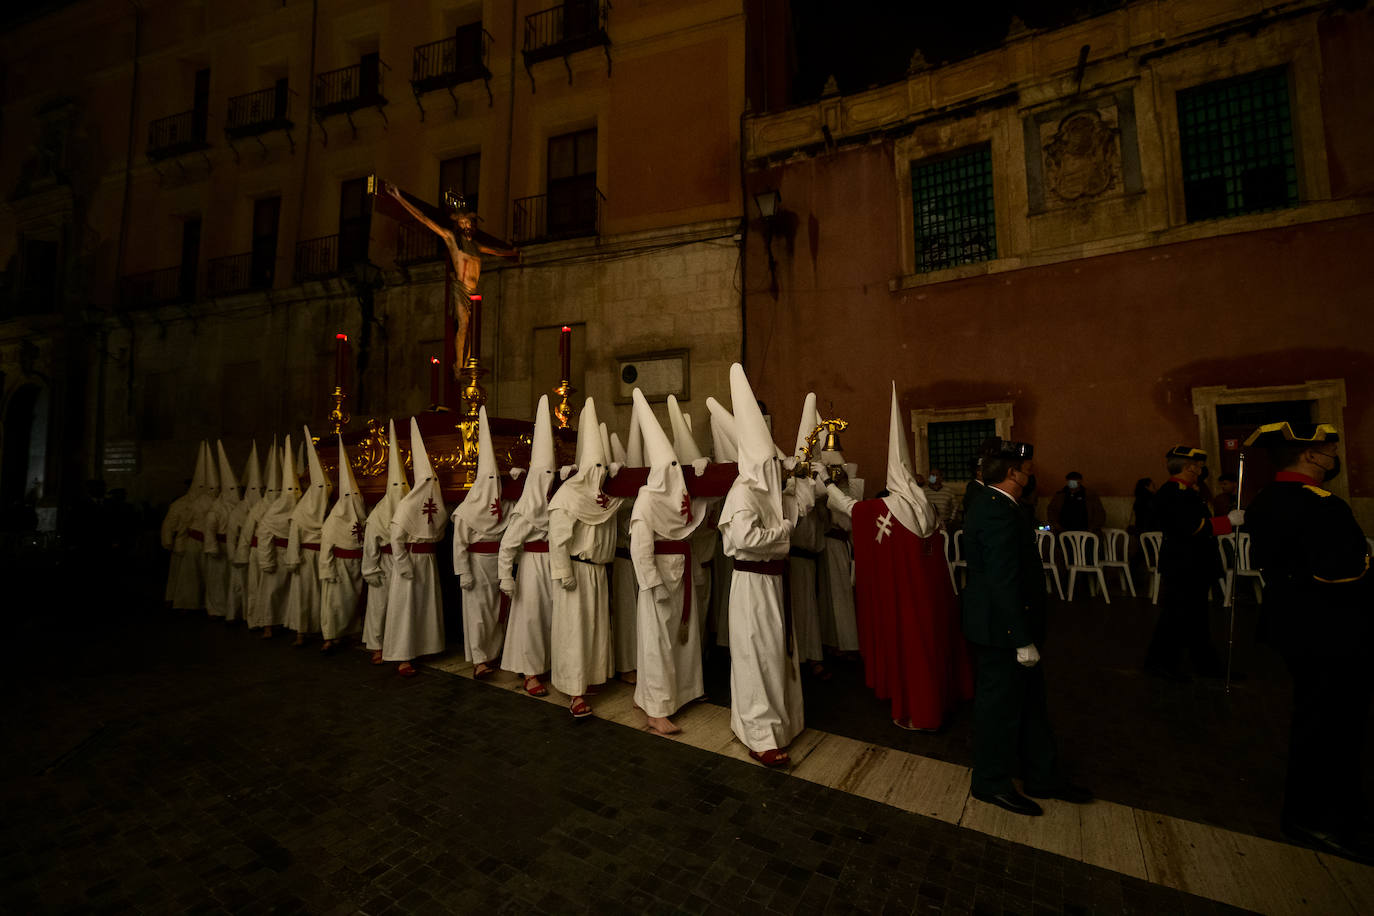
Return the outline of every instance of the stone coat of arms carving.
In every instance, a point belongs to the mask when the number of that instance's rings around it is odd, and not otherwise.
[[[1097,196],[1119,184],[1120,164],[1119,132],[1116,125],[1107,123],[1101,110],[1081,110],[1071,113],[1062,119],[1043,145],[1046,189],[1061,201],[1070,202]]]

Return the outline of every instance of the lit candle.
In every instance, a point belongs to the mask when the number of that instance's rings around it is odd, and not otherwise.
[[[474,295],[470,297],[471,303],[471,312],[468,336],[469,336],[469,352],[472,359],[480,361],[481,351],[481,322],[482,300],[481,295]]]
[[[431,356],[430,360],[431,366],[431,401],[433,406],[438,406],[440,402],[440,361],[438,357]]]
[[[561,380],[570,380],[571,346],[571,327],[566,325],[561,327],[560,346],[561,370]]]
[[[347,359],[347,344],[348,338],[346,334],[342,333],[336,333],[336,386],[342,389],[344,385],[345,371]]]

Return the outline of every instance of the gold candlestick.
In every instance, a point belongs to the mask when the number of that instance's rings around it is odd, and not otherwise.
[[[487,371],[481,367],[477,358],[470,356],[458,372],[458,376],[464,383],[461,393],[461,419],[457,425],[462,441],[459,467],[463,474],[464,486],[471,486],[475,478],[480,435],[480,411],[486,401],[486,394],[480,380]]]
[[[328,421],[332,428],[332,433],[336,435],[340,434],[351,419],[350,415],[344,410],[343,404],[347,397],[341,385],[336,385],[331,396],[334,404],[328,416]]]
[[[569,402],[569,397],[578,390],[571,385],[569,380],[564,378],[552,392],[559,397],[554,408],[554,416],[558,429],[569,429],[572,408]]]

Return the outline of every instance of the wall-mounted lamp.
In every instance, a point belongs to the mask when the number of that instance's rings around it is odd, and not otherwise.
[[[771,247],[781,201],[780,194],[776,189],[766,189],[754,195],[754,200],[758,209],[763,225],[764,238],[770,279],[770,285],[776,296],[776,261],[773,255]]]

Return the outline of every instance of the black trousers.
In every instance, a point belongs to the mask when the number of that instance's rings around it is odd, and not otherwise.
[[[1363,814],[1361,757],[1371,700],[1371,686],[1367,667],[1354,658],[1333,658],[1321,656],[1289,656],[1288,661],[1294,682],[1294,702],[1283,813],[1284,821],[1298,826],[1339,832]]]
[[[1005,793],[1013,790],[1012,777],[1020,775],[1028,789],[1053,790],[1063,781],[1058,768],[1054,735],[1049,722],[1042,663],[1028,668],[1016,662],[1016,649],[975,645],[974,758],[972,791],[989,795]]]
[[[1167,574],[1162,578],[1160,592],[1160,613],[1146,658],[1146,667],[1186,672],[1185,654],[1191,655],[1192,668],[1198,674],[1214,674],[1224,670],[1212,642],[1209,624],[1209,594],[1213,579],[1209,575],[1185,574]]]

